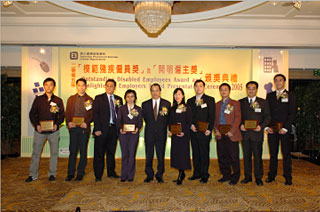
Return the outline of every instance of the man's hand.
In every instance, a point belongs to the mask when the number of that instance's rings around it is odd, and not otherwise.
[[[54,124],[52,132],[53,131],[54,133],[57,129],[57,126],[58,125]]]
[[[272,128],[269,127],[267,130],[267,133],[272,134],[274,133],[272,129]]]
[[[68,123],[68,128],[72,128],[76,127],[75,123],[71,122]]]
[[[228,137],[232,137],[233,135],[230,131],[226,134]]]
[[[183,137],[184,135],[184,133],[182,131],[181,133],[176,135],[179,137]]]
[[[243,131],[247,131],[243,124],[240,126],[240,130]]]
[[[138,129],[137,127],[134,132],[131,133],[133,134],[137,134],[138,130]]]
[[[256,129],[253,130],[256,131],[258,131],[256,132],[261,131],[261,126],[259,124],[256,128]]]
[[[168,131],[168,135],[171,136],[172,136],[172,132],[170,131]]]
[[[96,131],[95,134],[96,136],[100,136],[102,133],[101,131]]]
[[[208,136],[212,133],[211,132],[210,130],[206,130],[204,134],[207,136]]]
[[[194,132],[198,132],[197,131],[196,127],[192,124],[191,126],[191,130]]]
[[[82,128],[87,128],[87,124],[84,122],[79,126]]]
[[[41,133],[42,131],[40,124],[39,126],[38,124],[36,128],[37,132]]]
[[[283,135],[287,133],[287,131],[282,128],[281,130],[280,128],[279,134]]]

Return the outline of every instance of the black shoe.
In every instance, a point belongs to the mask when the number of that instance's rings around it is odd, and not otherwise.
[[[163,179],[161,178],[163,177],[157,177],[156,175],[156,181],[157,179],[158,183],[164,183]]]
[[[133,182],[133,179],[130,179],[127,181],[132,182]]]
[[[225,178],[223,177],[219,179],[218,182],[222,183],[230,180],[229,178]]]
[[[49,180],[50,181],[55,181],[56,178],[52,175],[50,175]]]
[[[231,181],[230,180],[229,185],[236,185],[237,183],[238,182]]]
[[[68,175],[65,179],[65,181],[71,181],[74,177],[70,175]]]
[[[148,182],[153,181],[153,178],[147,178],[143,181],[146,183],[150,183]]]
[[[179,171],[179,173],[176,184],[179,185],[181,185],[185,177],[185,175],[184,171]]]
[[[115,173],[107,176],[110,178],[114,178],[117,179],[121,177]]]
[[[125,182],[126,180],[125,179],[121,179],[120,182]]]
[[[263,183],[261,179],[256,179],[256,185],[261,186],[263,185]]]
[[[75,180],[76,181],[82,181],[83,180],[83,176],[77,176]]]
[[[200,183],[204,184],[208,182],[208,178],[201,178],[200,181]]]
[[[24,181],[26,182],[30,182],[34,181],[38,179],[37,177],[30,176]]]
[[[202,177],[198,177],[193,175],[194,176],[189,177],[188,180],[192,180],[190,181],[200,179]]]
[[[253,181],[251,180],[253,179],[248,179],[246,178],[242,180],[241,183],[242,184],[246,184]]]
[[[96,177],[95,182],[101,182],[101,178],[97,178]]]
[[[265,182],[267,183],[271,183],[271,182],[275,181],[275,178],[272,178],[268,177]]]
[[[292,184],[292,180],[290,180],[286,179],[285,184],[286,185],[291,186]]]

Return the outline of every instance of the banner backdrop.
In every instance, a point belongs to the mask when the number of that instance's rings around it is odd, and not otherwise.
[[[76,93],[75,83],[78,78],[86,78],[88,85],[87,93],[93,98],[97,95],[105,92],[105,81],[109,78],[116,79],[117,85],[116,94],[122,97],[127,89],[134,89],[137,93],[137,105],[141,106],[142,102],[151,98],[149,89],[151,84],[158,83],[162,86],[162,97],[172,102],[174,89],[178,87],[184,88],[186,99],[190,98],[194,95],[193,84],[195,80],[200,79],[204,80],[206,84],[206,94],[213,96],[217,102],[220,98],[218,87],[221,83],[226,82],[230,84],[232,89],[230,97],[237,100],[246,96],[245,89],[245,84],[250,80],[255,79],[259,82],[259,78],[254,77],[253,69],[255,50],[247,49],[236,50],[232,49],[196,49],[174,48],[76,48],[54,47],[53,55],[47,55],[53,61],[53,66],[57,66],[57,74],[52,75],[57,81],[57,87],[55,93],[62,98],[65,105],[69,96]],[[64,124],[60,131],[60,146],[59,156],[68,157],[69,133]],[[145,158],[144,137],[144,129],[140,133],[140,140],[137,153],[138,158]],[[23,56],[23,60],[28,60],[28,65],[33,60],[32,49],[37,47],[26,47]],[[213,140],[210,145],[210,154],[211,158],[216,158],[216,142]],[[30,87],[35,78],[28,78],[27,85],[23,83],[23,92],[30,92]],[[88,153],[89,158],[93,156],[93,146],[94,140],[91,135],[89,144]],[[30,147],[22,146],[22,156],[31,156]],[[23,119],[22,126],[28,126],[28,132],[32,132],[33,128],[30,125],[30,121]],[[41,85],[44,78],[51,76],[49,72],[44,75],[37,75],[38,80]],[[29,76],[37,70],[29,67],[23,70],[28,73],[24,76]],[[166,153],[167,159],[170,155],[170,138],[168,138]],[[29,109],[34,97],[27,100],[27,108]],[[116,156],[121,158],[121,152],[118,144]],[[30,144],[30,134],[22,133],[22,143],[24,136],[28,136]],[[29,111],[23,110],[24,114]]]

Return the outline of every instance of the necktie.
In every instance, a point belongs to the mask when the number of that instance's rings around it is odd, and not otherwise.
[[[114,103],[111,95],[110,97],[110,104],[111,110],[112,120],[114,124],[116,120],[116,115],[114,105]]]
[[[279,93],[278,91],[277,99],[278,101],[281,95],[280,91]]]
[[[252,99],[249,99],[249,102],[251,108],[252,106]]]
[[[155,104],[153,110],[155,122],[157,119],[157,101],[155,101]]]

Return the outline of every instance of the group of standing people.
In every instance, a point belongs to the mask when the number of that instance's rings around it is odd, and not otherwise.
[[[69,159],[66,181],[71,181],[74,177],[77,170],[76,181],[80,181],[84,178],[87,159],[87,148],[90,132],[90,123],[94,122],[93,134],[94,138],[94,173],[96,182],[100,182],[106,165],[107,176],[111,178],[120,178],[121,182],[134,180],[136,167],[135,162],[136,153],[139,140],[139,133],[145,120],[145,144],[146,158],[145,169],[146,177],[144,182],[148,183],[156,179],[158,183],[164,183],[163,176],[165,169],[164,160],[167,136],[171,136],[171,166],[179,171],[178,176],[174,181],[177,185],[181,185],[186,175],[184,171],[191,169],[190,149],[190,139],[192,151],[193,174],[187,179],[197,180],[201,183],[207,183],[210,176],[209,172],[210,152],[209,146],[213,131],[217,142],[218,163],[222,177],[219,182],[227,182],[231,185],[236,185],[240,178],[239,141],[242,141],[244,164],[244,179],[240,182],[244,184],[252,182],[252,154],[254,159],[254,177],[258,186],[263,185],[262,179],[263,175],[262,150],[264,131],[267,130],[270,153],[269,173],[265,182],[269,183],[274,181],[277,174],[279,143],[281,141],[285,182],[286,186],[292,184],[292,167],[289,136],[296,111],[295,95],[285,89],[286,76],[277,73],[273,80],[277,91],[267,94],[267,100],[257,97],[258,83],[252,80],[246,84],[247,97],[237,101],[230,98],[231,86],[224,82],[218,87],[222,99],[216,103],[214,98],[205,94],[205,82],[197,79],[194,83],[195,96],[186,101],[184,92],[182,88],[178,88],[173,91],[173,104],[161,97],[161,86],[156,83],[151,85],[150,90],[152,98],[142,103],[142,108],[136,105],[137,96],[136,91],[129,89],[124,94],[125,105],[121,97],[115,95],[116,83],[113,79],[107,79],[105,86],[106,92],[96,96],[94,100],[86,93],[87,84],[85,79],[80,78],[76,82],[77,94],[70,96],[67,102],[66,113],[61,99],[53,94],[55,83],[54,79],[48,78],[43,82],[45,93],[35,98],[30,113],[30,119],[35,128],[32,157],[29,176],[25,182],[30,182],[38,179],[38,166],[43,143],[48,139],[50,146],[50,160],[49,181],[55,181],[58,155],[59,127],[66,117],[66,124],[70,132]],[[118,138],[121,146],[121,177],[115,171],[115,154]],[[157,157],[157,173],[153,169],[154,149]],[[76,162],[78,151],[80,151],[80,160],[76,169]]]

